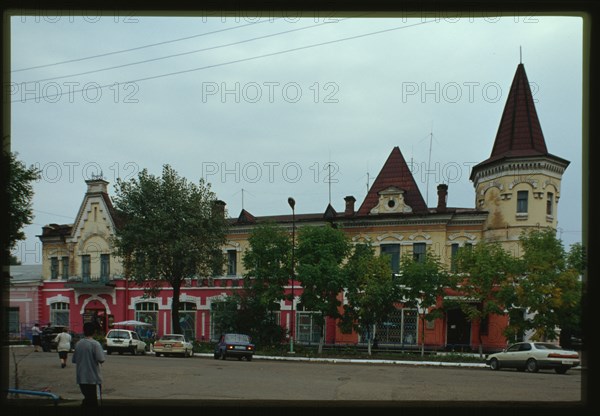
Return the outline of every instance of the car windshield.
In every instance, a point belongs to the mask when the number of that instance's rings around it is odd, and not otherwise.
[[[224,337],[225,342],[231,342],[248,343],[250,342],[250,338],[248,335],[238,334],[228,334]]]
[[[160,339],[163,341],[184,341],[184,339],[183,335],[165,335]]]
[[[534,343],[535,348],[538,349],[558,350],[559,350],[563,349],[559,346],[555,344],[549,343]]]

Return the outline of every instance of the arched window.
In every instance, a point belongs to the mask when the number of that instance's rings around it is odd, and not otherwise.
[[[70,321],[69,316],[69,304],[65,302],[55,302],[50,305],[50,320],[53,325],[68,326]]]
[[[151,324],[153,326],[144,327],[140,327],[136,328],[136,331],[141,338],[151,338],[155,334],[158,329],[158,304],[155,302],[140,302],[135,305],[135,319],[139,321]]]
[[[196,329],[196,304],[191,302],[181,302],[179,309],[179,321],[183,334],[186,338],[190,340],[195,339]]]

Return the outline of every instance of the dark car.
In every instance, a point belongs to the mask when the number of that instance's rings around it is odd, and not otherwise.
[[[243,357],[248,361],[252,360],[255,350],[255,345],[251,343],[251,337],[245,334],[230,333],[221,335],[220,339],[215,348],[214,355],[215,360],[220,358],[224,360],[228,357],[237,357],[240,361]]]
[[[57,349],[57,344],[55,340],[56,336],[64,330],[65,326],[56,325],[52,325],[43,328],[41,336],[41,345],[44,352],[49,352]],[[81,335],[68,331],[72,338],[71,343],[71,348],[73,349],[76,343],[81,337]]]

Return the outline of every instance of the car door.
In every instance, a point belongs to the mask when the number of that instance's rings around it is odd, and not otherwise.
[[[500,360],[501,366],[506,367],[513,368],[519,366],[519,362],[521,353],[520,354],[522,343],[518,343],[510,346],[503,355],[502,359]]]

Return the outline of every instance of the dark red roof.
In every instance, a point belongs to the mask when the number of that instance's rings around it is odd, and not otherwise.
[[[497,132],[493,148],[490,157],[477,165],[473,169],[507,158],[541,156],[547,156],[563,162],[569,162],[548,153],[540,122],[536,110],[529,82],[523,64],[519,63],[507,99]]]
[[[427,212],[427,207],[418,187],[408,166],[398,146],[395,146],[370,189],[361,206],[357,212],[357,215],[368,215],[372,208],[376,206],[379,200],[379,192],[391,186],[404,190],[404,200],[407,205],[411,207],[414,213]]]

